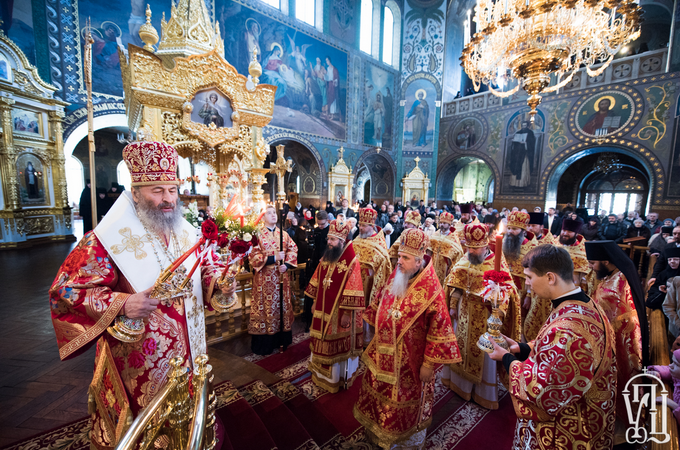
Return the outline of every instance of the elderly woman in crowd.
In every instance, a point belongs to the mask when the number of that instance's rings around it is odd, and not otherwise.
[[[644,237],[644,241],[636,242],[635,245],[646,246],[651,236],[651,232],[650,229],[644,226],[644,221],[641,219],[635,219],[632,226],[627,229],[626,238],[640,237]]]

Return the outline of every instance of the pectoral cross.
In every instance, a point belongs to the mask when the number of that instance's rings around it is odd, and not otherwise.
[[[327,288],[331,285],[332,281],[331,277],[330,276],[326,276],[323,281],[323,284],[325,288]]]

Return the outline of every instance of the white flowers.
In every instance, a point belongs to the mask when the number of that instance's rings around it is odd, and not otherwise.
[[[252,239],[252,235],[249,233],[245,233],[243,236],[243,241],[248,242],[250,242]]]

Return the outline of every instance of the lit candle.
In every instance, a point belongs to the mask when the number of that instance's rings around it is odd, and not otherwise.
[[[244,217],[243,215],[239,215],[240,225],[242,229],[244,226]]]
[[[507,14],[508,8],[508,0],[505,0],[504,9],[504,13]]]
[[[175,271],[197,248],[205,242],[205,240],[202,236],[197,243],[181,256],[171,265],[169,269],[167,269],[167,273],[171,273]]]
[[[501,234],[497,234],[496,237],[495,249],[494,266],[494,270],[496,271],[500,271],[501,269],[502,249],[502,245],[503,237]]]
[[[258,216],[254,224],[256,226],[260,221],[264,215],[265,213],[264,209]]]
[[[197,258],[196,262],[195,262],[190,271],[187,275],[185,279],[180,286],[181,289],[184,289],[193,275],[201,261],[201,258]]]

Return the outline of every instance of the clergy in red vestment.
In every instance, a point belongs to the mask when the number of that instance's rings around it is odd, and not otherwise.
[[[377,211],[372,208],[361,208],[359,212],[359,223],[360,235],[352,241],[356,254],[360,261],[365,301],[367,306],[371,304],[380,292],[390,276],[392,268],[383,231],[375,225],[377,217]],[[367,345],[372,338],[368,324],[364,321],[364,345]]]
[[[283,232],[283,250],[281,250],[280,230],[277,226],[277,213],[274,206],[268,205],[263,216],[264,225],[258,236],[258,245],[254,246],[249,256],[249,262],[254,271],[250,321],[248,325],[248,331],[251,336],[251,348],[253,353],[260,355],[267,355],[272,353],[274,349],[279,348],[285,350],[292,341],[292,326],[294,319],[294,313],[291,301],[291,290],[290,277],[287,271],[297,266],[297,247],[288,234]],[[283,301],[280,297],[280,281],[283,281]]]
[[[427,253],[432,256],[434,268],[440,283],[444,286],[445,280],[451,267],[463,256],[463,250],[459,238],[451,228],[454,218],[453,214],[446,212],[442,212],[439,217],[439,229],[430,236],[430,246]]]
[[[90,436],[93,447],[99,449],[112,449],[120,436],[115,427],[148,405],[165,384],[171,367],[169,361],[176,357],[182,358],[185,369],[190,369],[199,355],[207,353],[205,334],[204,310],[213,294],[233,295],[233,288],[218,289],[216,282],[224,269],[218,261],[212,260],[194,273],[182,296],[160,301],[149,296],[160,273],[194,244],[197,238],[195,230],[182,216],[178,194],[177,153],[171,146],[156,142],[133,142],[123,150],[123,157],[131,174],[132,189],[123,193],[95,229],[85,235],[60,268],[49,292],[51,316],[62,361],[76,356],[97,343],[95,375],[104,373],[103,391],[89,393],[103,396],[93,415]],[[141,340],[127,343],[119,340],[107,331],[117,317],[125,315],[129,318],[145,318],[145,328]],[[197,260],[193,253],[175,273],[187,273]]]
[[[530,218],[529,214],[519,211],[514,211],[509,214],[507,221],[507,231],[503,239],[503,255],[508,264],[510,272],[512,276],[520,298],[526,301],[531,299],[527,295],[522,264],[522,260],[525,255],[538,244],[533,233],[527,231],[527,226]],[[527,302],[524,309],[528,309],[529,305]]]
[[[642,286],[634,263],[624,251],[613,241],[590,241],[585,243],[586,253],[600,282],[593,296],[594,300],[604,312],[612,325],[615,334],[616,356],[616,364],[618,372],[618,398],[622,400],[621,393],[629,379],[641,372],[642,367],[649,364],[648,351],[649,347],[647,319]],[[619,401],[616,406],[617,422],[615,445],[625,442],[625,430],[629,425],[625,402]]]
[[[361,357],[367,367],[357,402],[354,407],[354,416],[365,428],[369,441],[383,448],[422,448],[425,440],[426,430],[432,420],[434,381],[434,369],[436,365],[460,362],[460,355],[448,313],[443,292],[429,256],[424,255],[430,240],[423,231],[418,229],[408,229],[402,234],[398,263],[389,280],[379,296],[369,307],[365,314],[365,321],[375,328],[375,336]]]
[[[421,225],[421,217],[420,213],[416,210],[412,210],[407,213],[404,222],[404,230],[414,228],[419,228]],[[391,261],[392,267],[396,266],[401,239],[398,239],[389,249],[389,253]]]
[[[483,299],[484,284],[483,280],[484,272],[494,269],[494,261],[497,255],[488,248],[487,226],[475,222],[464,226],[463,243],[468,252],[452,267],[446,281],[450,301],[449,308],[462,358],[462,361],[444,368],[441,381],[466,401],[473,400],[482,407],[489,409],[498,409],[499,393],[497,382],[497,363],[491,360],[486,353],[477,346],[478,339],[487,329],[487,321],[491,312],[491,304]],[[519,297],[513,283],[512,288],[509,292],[509,301],[499,307],[503,323],[502,332],[519,341],[521,330],[521,317]],[[500,270],[509,273],[509,267],[502,257]]]
[[[528,311],[523,323],[523,333],[526,341],[531,341],[535,339],[538,333],[550,314],[552,309],[552,304],[550,300],[538,296],[528,286],[527,290],[528,304]],[[537,245],[550,245],[554,243],[554,239],[549,230],[543,228],[545,213],[541,213],[531,212],[527,227],[527,231],[533,233],[537,241]]]
[[[332,393],[338,392],[341,387],[351,385],[359,365],[359,357],[363,349],[363,324],[362,313],[365,308],[364,295],[359,258],[355,255],[352,241],[348,239],[350,224],[333,220],[329,226],[326,250],[304,294],[314,300],[312,325],[310,330],[311,344],[311,353],[309,367],[314,383]]]
[[[537,339],[526,344],[506,337],[510,353],[494,343],[495,351],[489,355],[493,360],[502,362],[509,376],[509,390],[518,419],[513,444],[514,450],[572,450],[576,449],[609,450],[613,445],[617,375],[614,352],[614,332],[603,310],[573,283],[573,264],[569,254],[562,248],[550,245],[536,247],[526,255],[523,261],[526,282],[538,296],[551,300],[554,309],[538,334]]]
[[[589,295],[594,295],[588,289],[588,282],[587,278],[591,271],[586,255],[585,246],[586,241],[583,235],[578,233],[582,225],[581,221],[570,219],[564,219],[562,222],[562,229],[555,243],[555,245],[564,247],[571,255],[574,266],[574,282],[579,286]]]

